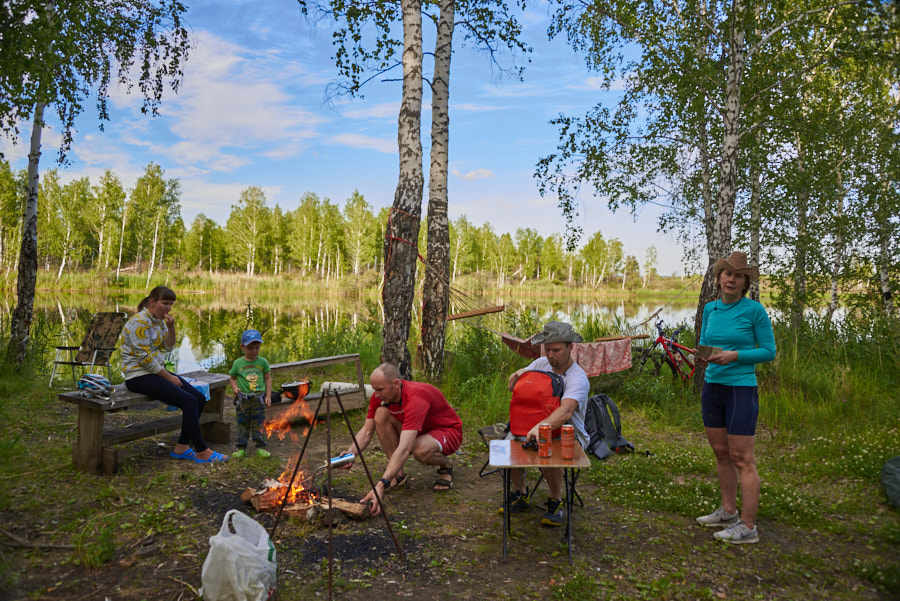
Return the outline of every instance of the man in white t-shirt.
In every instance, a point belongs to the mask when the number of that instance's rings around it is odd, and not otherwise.
[[[582,336],[573,330],[570,324],[556,321],[546,323],[541,332],[534,335],[529,341],[533,344],[543,344],[544,355],[527,366],[511,374],[508,381],[508,389],[512,391],[518,378],[525,372],[531,370],[550,371],[562,377],[564,385],[560,406],[542,422],[550,424],[553,430],[567,423],[574,426],[576,439],[583,448],[589,440],[585,428],[585,416],[589,391],[589,381],[584,371],[571,357],[572,344],[582,342]],[[565,522],[565,511],[562,501],[563,468],[543,468],[542,472],[547,481],[550,494],[546,512],[542,519],[542,525],[559,526]],[[524,469],[513,469],[510,474],[514,489],[510,494],[509,506],[511,513],[519,513],[530,508],[525,491]],[[537,424],[526,434],[526,440],[536,440],[538,436]]]

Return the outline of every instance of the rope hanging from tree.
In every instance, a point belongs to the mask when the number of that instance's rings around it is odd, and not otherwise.
[[[402,210],[391,208],[388,219],[388,230],[385,238],[391,242],[388,246],[385,264],[385,272],[390,261],[391,251],[394,241],[411,245],[418,259],[429,273],[437,278],[449,291],[451,305],[456,311],[452,314],[447,316],[447,321],[468,318],[491,313],[504,311],[504,305],[493,305],[478,295],[452,285],[447,275],[443,274],[441,269],[427,260],[419,251],[417,243],[394,235],[394,226],[393,219],[395,212],[418,220],[418,217]]]

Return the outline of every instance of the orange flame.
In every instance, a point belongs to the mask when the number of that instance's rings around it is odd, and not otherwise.
[[[297,435],[293,432],[291,427],[293,422],[299,417],[304,418],[309,425],[313,422],[314,414],[305,399],[301,397],[287,408],[271,419],[267,420],[263,423],[264,429],[268,438],[277,435],[280,440],[284,440],[285,436],[290,435],[293,441],[297,442]],[[303,436],[308,433],[308,428],[304,428]]]
[[[276,504],[280,504],[286,495],[288,504],[297,503],[303,503],[308,504],[319,500],[320,494],[313,486],[314,475],[305,464],[301,464],[294,479],[293,484],[289,487],[300,454],[295,454],[289,460],[285,469],[276,482],[270,480],[266,482],[267,489],[266,496],[271,497]]]

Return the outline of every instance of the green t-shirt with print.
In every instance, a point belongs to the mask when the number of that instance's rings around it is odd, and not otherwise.
[[[239,390],[244,393],[255,394],[265,393],[266,388],[265,385],[264,375],[270,371],[269,365],[266,359],[258,356],[253,362],[247,361],[243,356],[234,361],[233,365],[229,373],[236,378]]]

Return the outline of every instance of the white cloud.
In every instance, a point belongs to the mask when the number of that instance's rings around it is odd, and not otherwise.
[[[332,145],[339,145],[357,148],[373,150],[387,154],[396,154],[398,150],[396,138],[381,138],[359,134],[349,133],[344,134],[339,134],[329,137],[325,142]]]
[[[478,168],[464,174],[456,169],[452,169],[451,172],[454,176],[465,181],[471,181],[487,179],[494,177],[494,172],[488,169],[482,168]]]
[[[400,102],[387,102],[368,107],[356,108],[342,112],[342,116],[352,119],[379,119],[390,118],[396,120],[399,113],[400,106]]]
[[[469,112],[479,113],[477,112],[485,112],[503,110],[504,107],[474,103],[470,102],[471,103],[452,103],[450,108],[454,111]]]
[[[168,129],[168,136],[156,136],[157,144],[147,144],[142,131],[149,127],[147,116],[138,114],[139,99],[122,96],[122,90],[115,92],[115,105],[130,110],[133,115],[119,131],[126,143],[145,146],[155,155],[170,158],[181,166],[228,172],[247,164],[249,151],[262,152],[267,156],[285,158],[299,154],[318,133],[317,127],[328,121],[327,117],[297,106],[297,98],[286,89],[296,84],[303,67],[292,66],[290,74],[277,53],[250,50],[206,32],[197,34],[197,45],[186,66],[184,81],[179,94],[165,99],[159,110],[161,126]]]
[[[200,213],[224,226],[231,212],[231,207],[239,202],[241,192],[253,184],[237,182],[219,183],[213,183],[200,179],[181,179],[181,212],[185,225],[189,227],[192,220]],[[284,192],[280,186],[260,186],[266,196],[266,205],[273,208],[277,199]]]

